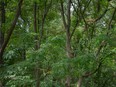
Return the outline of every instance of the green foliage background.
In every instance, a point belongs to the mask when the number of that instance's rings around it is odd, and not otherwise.
[[[91,0],[90,4],[87,8],[85,13],[84,14],[84,18],[87,20],[89,28],[85,31],[85,24],[83,20],[82,19],[81,13],[79,13],[79,11],[77,16],[75,11],[72,11],[71,16],[71,32],[72,32],[75,25],[76,19],[80,19],[78,24],[72,37],[71,42],[72,48],[74,52],[75,56],[75,57],[71,59],[67,58],[65,45],[66,41],[65,37],[66,37],[65,31],[62,20],[60,12],[60,0],[53,0],[52,5],[46,18],[44,26],[44,38],[42,41],[41,46],[39,50],[35,50],[34,48],[36,40],[34,38],[37,34],[39,37],[39,33],[34,33],[33,24],[34,19],[33,18],[33,5],[35,1],[39,7],[40,10],[37,12],[41,15],[44,10],[44,6],[45,0],[24,0],[22,8],[21,15],[19,18],[9,43],[5,51],[4,56],[4,60],[5,62],[4,67],[0,68],[0,82],[2,82],[4,86],[5,87],[35,87],[36,83],[36,71],[38,68],[41,72],[40,81],[40,87],[65,87],[65,80],[68,75],[72,76],[71,81],[71,87],[76,87],[78,79],[85,73],[87,72],[91,72],[95,71],[99,64],[100,63],[102,64],[101,65],[97,72],[92,75],[91,76],[84,79],[82,83],[82,87],[116,87],[116,13],[113,19],[112,26],[110,30],[108,30],[109,22],[111,19],[114,9],[116,9],[116,1],[114,0],[110,0],[110,2],[107,1],[109,0],[99,0],[101,8],[98,14],[97,9],[97,4],[96,4],[98,0]],[[7,30],[10,25],[12,20],[13,20],[18,0],[7,0],[7,6],[5,6],[6,12],[6,22],[4,25],[3,31],[4,31],[6,36],[6,34]],[[98,17],[103,13],[106,8],[108,8],[109,9],[107,13],[97,22],[93,23],[92,20],[96,19]],[[101,49],[99,55],[96,55],[98,51],[102,41],[105,41],[106,45]],[[88,0],[81,0],[81,4],[83,8],[81,10],[85,7]],[[26,58],[25,61],[22,57],[21,53],[24,49],[26,52]],[[77,3],[76,0],[72,0],[77,7]],[[65,5],[66,3],[67,5],[67,1],[63,0]],[[40,23],[42,21],[41,17],[40,19]],[[111,35],[107,35],[108,32]],[[69,65],[71,69],[69,71]],[[39,26],[42,27],[41,23]],[[50,2],[50,0],[46,1]]]

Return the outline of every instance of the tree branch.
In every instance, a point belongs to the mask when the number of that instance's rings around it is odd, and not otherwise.
[[[61,14],[63,22],[65,29],[67,28],[67,25],[64,13],[65,13],[64,10],[63,2],[64,1],[60,0],[61,12]]]
[[[96,18],[94,22],[96,22],[102,18],[102,16],[103,18],[106,13],[107,13],[108,9],[107,9],[102,13],[104,14],[102,14],[97,18]]]
[[[6,39],[3,44],[1,49],[0,50],[0,55],[2,56],[4,52],[5,48],[6,48],[12,34],[15,27],[17,21],[20,14],[22,4],[23,0],[20,0],[18,4],[18,5],[15,17],[9,29],[8,28],[9,31],[6,37]]]
[[[88,77],[94,74],[98,71],[102,64],[102,61],[101,61],[96,69],[92,72],[87,72],[79,78],[79,79],[77,83],[77,87],[81,87],[81,86],[83,79]]]
[[[39,48],[41,44],[41,43],[44,33],[44,26],[46,17],[49,11],[51,6],[52,6],[52,0],[50,2],[47,7],[47,0],[45,2],[43,15],[42,17],[42,21],[41,26],[42,24],[41,28],[39,41]]]
[[[111,19],[108,26],[108,29],[112,29],[111,28],[112,21],[116,13],[116,8],[115,8]]]
[[[71,34],[70,35],[70,39],[71,39],[75,31],[78,24],[78,19],[77,17],[76,22]],[[73,7],[75,12],[76,12],[76,15],[79,16],[77,11],[72,1],[71,2]]]

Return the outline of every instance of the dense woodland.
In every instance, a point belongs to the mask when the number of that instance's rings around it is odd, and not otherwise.
[[[0,87],[116,87],[116,0],[0,0]]]

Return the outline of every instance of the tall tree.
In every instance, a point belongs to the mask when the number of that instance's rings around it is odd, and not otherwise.
[[[0,55],[1,63],[3,63],[3,54],[6,47],[9,41],[14,29],[19,16],[21,11],[21,8],[23,0],[20,0],[18,4],[18,5],[15,17],[9,29],[9,31],[7,35],[5,40],[4,41],[0,50]]]
[[[47,0],[44,1],[43,11],[41,11],[40,12],[40,8],[39,4],[36,2],[34,2],[34,32],[36,33],[35,38],[35,43],[36,41],[35,45],[35,49],[36,51],[39,50],[43,39],[45,30],[44,29],[45,21],[49,11],[52,5],[52,0],[50,0],[50,2]],[[38,65],[39,63],[38,62],[40,61],[38,61],[36,67],[36,87],[40,87],[40,82],[41,70],[40,70]],[[41,13],[42,14],[40,18],[40,13],[41,12]],[[38,35],[39,32],[39,37]],[[42,3],[41,1],[40,3]],[[38,17],[37,15],[38,13]],[[37,25],[38,23],[38,27]]]
[[[67,10],[66,10],[66,18],[65,18],[65,10],[64,9],[63,1],[62,0],[60,0],[60,4],[61,4],[61,15],[62,15],[63,24],[64,24],[65,30],[66,31],[66,53],[68,58],[73,58],[74,57],[74,53],[73,53],[72,46],[71,46],[71,32],[70,31],[71,31],[71,0],[68,0],[68,2],[67,2],[67,8],[66,8]],[[66,80],[66,87],[70,87],[71,84],[70,83],[71,81],[70,80],[71,77],[69,76],[67,77],[67,80]],[[69,66],[69,67],[71,67]],[[69,68],[70,69],[70,68]],[[70,71],[70,70],[69,71]]]

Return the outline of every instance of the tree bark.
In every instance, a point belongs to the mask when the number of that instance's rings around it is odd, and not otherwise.
[[[36,43],[35,44],[35,50],[38,50],[40,46],[39,45],[39,41],[38,43],[39,39],[37,33],[38,33],[37,26],[37,4],[38,3],[34,2],[34,32],[36,33],[35,38]]]
[[[34,2],[34,32],[36,33],[35,38],[35,51],[36,51],[40,48],[39,39],[37,33],[38,33],[37,26],[37,4],[38,3]],[[36,83],[36,87],[40,87],[40,71],[38,67],[38,61],[35,68],[35,73]]]
[[[4,40],[4,33],[2,27],[3,27],[3,23],[5,23],[5,2],[3,1],[0,2],[1,10],[0,8],[1,13],[1,17],[0,30],[0,50],[1,50]],[[3,63],[3,56],[2,58],[3,53],[0,53],[0,65],[4,64]]]
[[[40,30],[40,34],[39,38],[40,36],[39,40],[39,44],[40,46],[44,35],[44,26],[46,18],[51,6],[52,6],[52,0],[50,0],[50,1],[47,5],[47,0],[45,0],[44,9],[42,16],[41,26]]]
[[[18,9],[17,7],[16,15],[9,29],[8,28],[9,31],[4,42],[3,43],[3,44],[0,50],[0,59],[3,59],[3,55],[5,48],[6,48],[12,34],[15,27],[17,21],[20,14],[22,4],[23,0],[20,0],[18,4]],[[2,63],[4,61],[0,61]]]
[[[47,0],[45,0],[44,6],[44,10],[42,14],[41,27],[39,26],[37,28],[37,7],[38,7],[36,2],[34,2],[34,32],[36,33],[35,38],[36,43],[35,44],[35,50],[39,50],[41,45],[41,41],[43,40],[44,32],[44,28],[45,20],[50,8],[52,5],[52,0],[50,0],[49,4],[47,4]],[[41,70],[39,68],[38,62],[36,68],[35,66],[36,70],[35,72],[36,78],[36,87],[40,87],[40,82]],[[40,26],[40,21],[38,17],[38,26],[39,24]],[[39,32],[39,38],[37,34],[37,33]],[[39,18],[39,15],[38,16]]]
[[[77,83],[77,87],[81,87],[82,82],[83,78],[84,77],[80,77]]]
[[[65,28],[66,34],[66,53],[68,58],[74,58],[74,54],[72,49],[71,46],[71,38],[69,37],[71,37],[70,33],[71,21],[71,10],[70,12],[71,4],[71,0],[68,0],[67,6],[67,10],[66,15],[67,15],[65,19],[65,14],[63,2],[62,0],[61,1],[60,5],[61,3],[61,12],[63,23]],[[71,85],[71,80],[70,82],[71,78],[70,76],[71,75],[67,76],[65,84],[66,87],[70,87]],[[70,65],[69,67],[69,72],[70,70]]]

